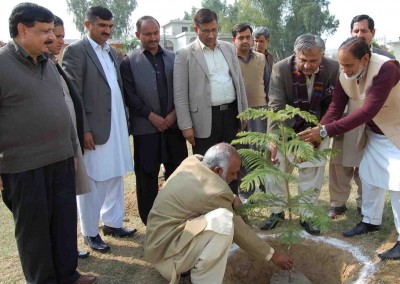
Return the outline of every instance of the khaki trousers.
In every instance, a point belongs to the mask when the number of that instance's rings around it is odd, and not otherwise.
[[[325,168],[325,164],[324,166],[301,168],[298,169],[299,173],[298,180],[298,190],[299,194],[304,192],[310,189],[318,189],[315,193],[303,197],[299,199],[299,203],[302,204],[309,203],[313,204],[317,204],[323,182]],[[287,193],[286,186],[285,182],[276,182],[270,181],[266,187],[266,191],[284,197],[286,202]],[[285,207],[278,206],[271,208],[271,213],[279,213],[285,210]],[[303,217],[311,217],[311,213],[301,208],[300,213]],[[278,154],[278,158],[281,162],[279,166],[283,171],[283,156]],[[289,170],[292,171],[292,169]]]
[[[359,167],[345,167],[341,164],[336,164],[330,161],[329,166],[329,185],[330,203],[332,207],[339,207],[345,205],[349,197],[351,190],[351,180],[353,177],[357,187],[357,194],[356,201],[357,207],[361,208],[362,198],[362,190],[361,181],[359,175]]]
[[[155,268],[160,272],[162,276],[169,280],[171,284],[175,284],[179,282],[181,273],[191,270],[191,282],[194,284],[218,284],[222,283],[226,268],[228,253],[233,240],[233,228],[230,235],[225,235],[219,234],[213,231],[205,231],[193,238],[192,242],[182,252],[155,265]]]

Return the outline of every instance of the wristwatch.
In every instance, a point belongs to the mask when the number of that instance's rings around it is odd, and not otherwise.
[[[328,134],[326,130],[324,125],[323,124],[320,128],[320,137],[324,138],[327,137]]]

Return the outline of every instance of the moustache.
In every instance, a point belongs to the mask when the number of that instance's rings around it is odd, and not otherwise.
[[[102,35],[109,36],[111,35],[107,33],[102,33]]]
[[[53,42],[53,40],[47,40],[47,42],[46,40],[44,44],[49,45],[51,45]]]

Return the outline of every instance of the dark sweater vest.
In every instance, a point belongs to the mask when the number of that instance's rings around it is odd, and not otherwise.
[[[55,66],[49,62],[45,64],[43,74],[30,62],[17,53],[14,44],[10,43],[5,47],[0,49],[0,173],[18,173],[42,167],[74,156],[73,141],[71,136],[72,122],[65,102],[58,72]]]

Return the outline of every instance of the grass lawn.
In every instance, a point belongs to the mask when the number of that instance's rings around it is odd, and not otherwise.
[[[167,283],[150,264],[145,261],[143,248],[144,244],[145,228],[141,222],[137,212],[134,174],[130,174],[125,177],[126,214],[124,227],[139,229],[133,238],[118,239],[110,237],[103,238],[111,247],[110,253],[103,254],[92,251],[90,257],[85,260],[79,260],[78,270],[82,273],[89,273],[99,276],[99,283],[116,283],[120,284],[129,283],[141,283],[158,284]],[[397,234],[394,227],[392,210],[388,199],[385,207],[384,218],[381,231],[348,239],[342,237],[342,232],[352,227],[360,221],[355,204],[355,190],[353,190],[348,205],[349,209],[345,215],[333,221],[329,232],[324,235],[341,239],[362,247],[373,260],[378,263],[379,271],[374,277],[371,283],[400,283],[400,275],[399,262],[394,261],[380,262],[375,253],[391,247],[397,238]],[[14,238],[14,227],[12,215],[0,200],[0,223],[3,227],[0,231],[0,261],[2,269],[0,271],[0,283],[24,283],[24,281]],[[326,176],[320,198],[320,205],[328,211],[329,205],[329,198],[327,182]],[[88,246],[84,245],[78,229],[78,245],[81,250],[88,250]]]

